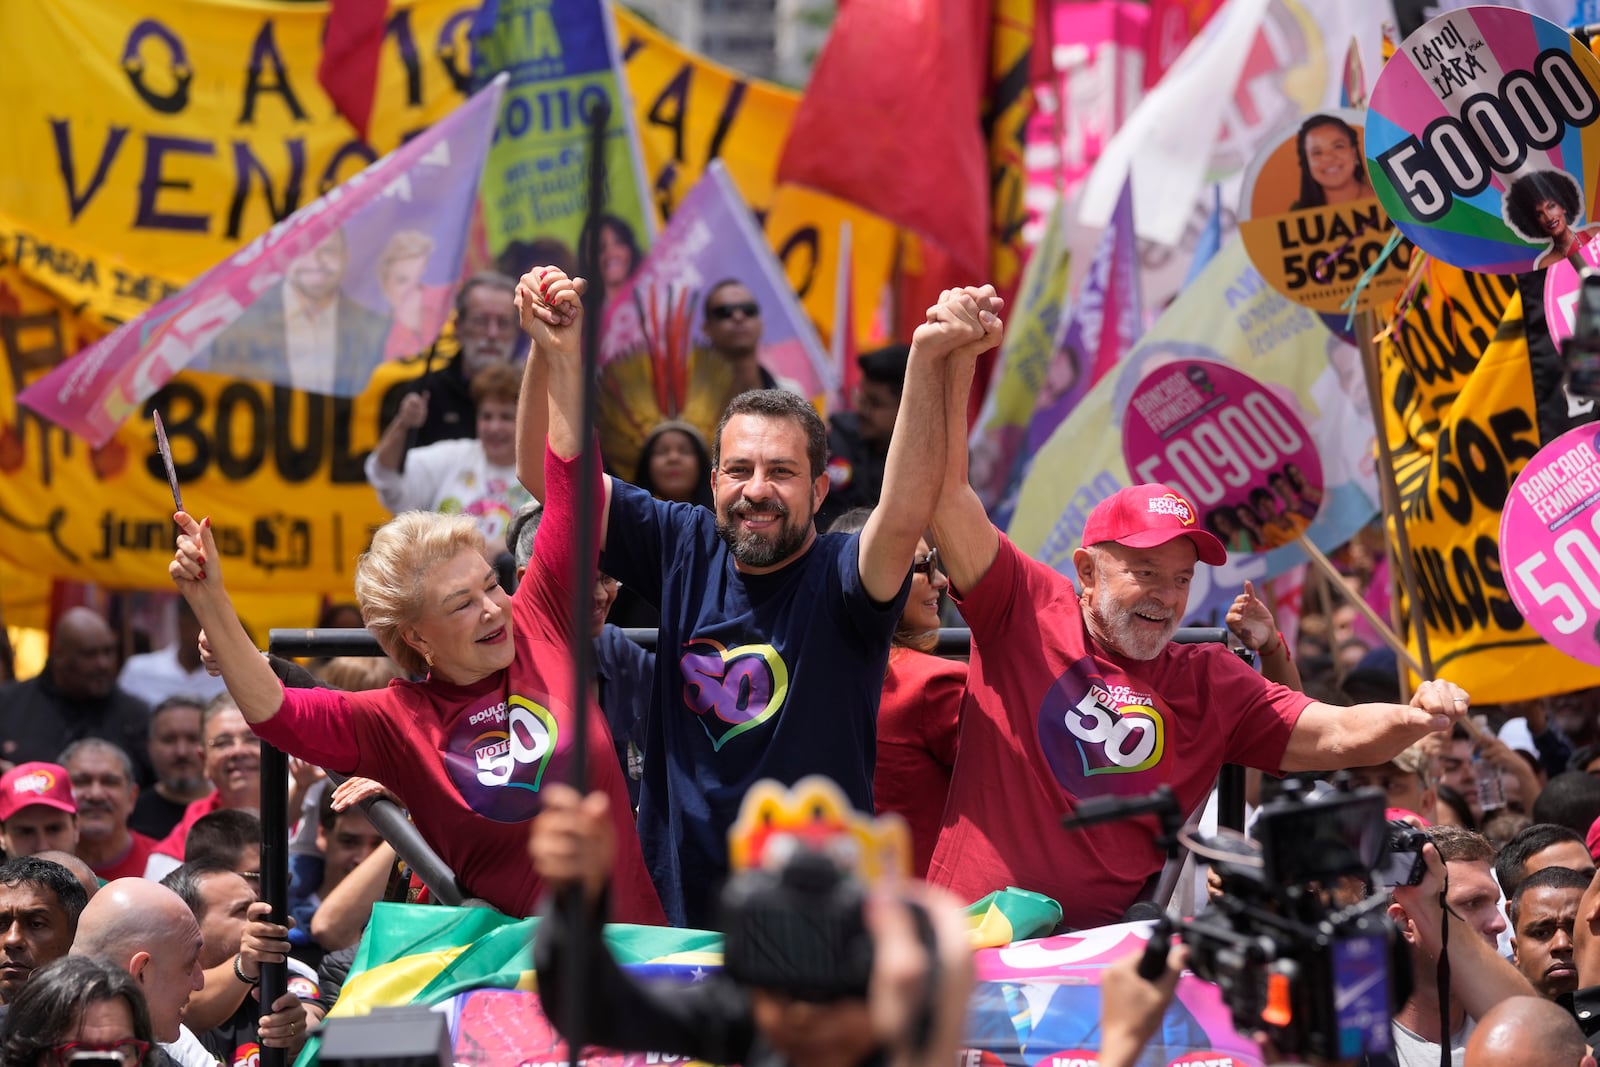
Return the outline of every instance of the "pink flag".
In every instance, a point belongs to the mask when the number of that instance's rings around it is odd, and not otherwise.
[[[17,396],[20,403],[98,447],[105,444],[121,424],[182,368],[203,369],[331,395],[354,395],[363,389],[376,366],[395,351],[410,354],[434,340],[445,321],[465,250],[468,223],[504,85],[503,76],[423,133],[279,223],[181,290],[58,367]],[[399,259],[407,270],[389,269]]]

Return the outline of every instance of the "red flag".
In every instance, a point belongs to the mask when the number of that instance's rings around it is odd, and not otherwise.
[[[855,0],[842,6],[795,116],[779,166],[778,180],[810,186],[864,207],[929,239],[970,270],[982,271],[988,262],[989,190],[986,144],[980,113],[988,66],[990,5],[966,0]]]
[[[356,129],[362,138],[366,140],[375,95],[379,61],[387,14],[387,0],[330,0],[322,55],[318,70],[318,81],[337,109]]]

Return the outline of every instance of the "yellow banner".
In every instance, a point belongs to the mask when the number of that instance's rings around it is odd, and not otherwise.
[[[453,109],[463,98],[469,62],[466,33],[477,5],[469,0],[394,1],[384,41],[369,145],[337,116],[315,80],[326,6],[222,0],[187,0],[145,5],[109,0],[44,0],[0,7],[0,35],[12,44],[0,75],[13,143],[0,171],[0,587],[0,607],[9,623],[42,625],[48,579],[92,581],[110,588],[164,588],[172,548],[171,499],[146,414],[132,419],[104,449],[93,450],[16,405],[15,394],[71,354],[184,284],[257,234]],[[388,517],[362,475],[361,460],[375,442],[381,385],[349,402],[206,375],[182,374],[155,398],[166,419],[188,507],[212,517],[228,578],[256,627],[308,624],[318,594],[349,598],[353,563],[373,525]],[[421,368],[389,369],[385,382]]]
[[[335,113],[315,80],[327,5],[246,0],[39,0],[0,6],[0,35],[12,44],[0,76],[12,139],[0,169],[0,591],[0,612],[9,624],[44,625],[50,579],[90,581],[112,588],[165,588],[172,545],[171,502],[146,409],[97,452],[19,408],[14,395],[64,359],[191,280],[251,238],[453,109],[465,96],[470,52],[466,38],[477,0],[391,0],[369,145]],[[377,439],[381,396],[423,368],[414,361],[385,368],[366,396],[340,401],[202,374],[181,373],[157,398],[171,437],[187,506],[212,517],[228,578],[255,628],[307,625],[315,596],[349,598],[353,560],[386,514],[362,476],[361,461]],[[685,51],[619,11],[619,39],[658,206],[670,209],[715,155],[724,158],[823,337],[830,333],[840,223],[852,223],[858,333],[864,333],[889,273],[894,231],[884,222],[817,193],[773,186],[773,174],[798,95],[729,72]]]
[[[1037,7],[1035,0],[993,0],[988,98],[985,102],[984,116],[987,129],[991,181],[990,258],[989,279],[1004,294],[1019,282],[1026,253],[1021,232],[1028,216],[1024,198],[1026,179],[1023,155],[1025,127],[1033,107],[1029,76]]]
[[[1577,662],[1544,642],[1523,620],[1508,595],[1500,566],[1498,544],[1501,513],[1510,483],[1541,445],[1527,337],[1514,277],[1479,276],[1434,263],[1428,284],[1381,351],[1385,422],[1435,674],[1463,685],[1479,704],[1531,699],[1600,684],[1600,669]],[[1420,657],[1417,639],[1411,635],[1410,650]]]
[[[643,147],[647,181],[664,216],[689,192],[712,158],[720,158],[762,226],[768,242],[821,337],[831,337],[841,222],[852,227],[853,289],[856,337],[866,336],[890,273],[894,248],[894,228],[877,216],[813,190],[775,183],[775,170],[801,95],[775,85],[747,77],[687,51],[620,7],[616,9],[618,42]]]

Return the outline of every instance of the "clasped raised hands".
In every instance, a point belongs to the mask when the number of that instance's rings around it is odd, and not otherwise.
[[[558,268],[545,266],[532,268],[518,282],[514,299],[518,310],[521,327],[545,353],[575,353],[579,350],[582,313],[581,297],[587,288],[587,282],[580,278],[570,278]]]
[[[946,352],[953,356],[974,356],[998,345],[1003,337],[1004,325],[999,316],[1005,305],[992,285],[944,290],[934,305],[928,309],[925,322],[917,327],[913,337],[913,346]]]

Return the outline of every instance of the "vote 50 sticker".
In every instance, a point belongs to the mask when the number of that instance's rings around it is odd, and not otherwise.
[[[1595,217],[1597,184],[1590,177],[1600,165],[1600,61],[1563,27],[1523,11],[1478,5],[1441,14],[1411,34],[1385,66],[1374,87],[1366,122],[1366,158],[1372,185],[1390,218],[1408,239],[1439,260],[1464,269],[1490,273],[1513,273],[1544,268],[1574,253]]]
[[[1168,484],[1194,503],[1201,520],[1232,554],[1266,551],[1295,541],[1313,522],[1324,494],[1323,474],[1315,444],[1298,412],[1266,386],[1226,364],[1201,360],[1184,360],[1158,367],[1136,385],[1123,421],[1123,455],[1136,482]]]
[[[1574,659],[1600,666],[1600,486],[1600,426],[1590,424],[1570,430],[1539,450],[1512,484],[1503,509],[1500,531],[1500,556],[1507,589],[1517,609],[1542,637]]]

